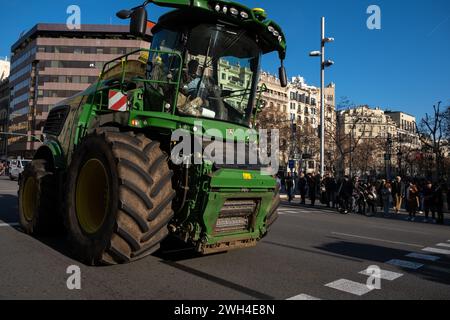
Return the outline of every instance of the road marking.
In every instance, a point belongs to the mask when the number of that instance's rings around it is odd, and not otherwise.
[[[299,212],[295,211],[282,211],[282,213],[287,214],[296,214]]]
[[[372,291],[374,289],[370,289],[366,284],[359,283],[344,279],[341,279],[334,282],[330,283],[324,286],[328,287],[345,292],[355,295],[360,296],[364,295]]]
[[[440,247],[445,247],[450,248],[450,244],[444,243],[440,243],[436,245]]]
[[[440,259],[440,257],[429,255],[422,254],[418,253],[411,253],[407,255],[406,256],[406,257],[419,259],[422,260],[432,261],[436,261]]]
[[[0,227],[16,227],[20,225],[19,223],[0,223]]]
[[[403,276],[403,274],[385,270],[379,270],[381,271],[380,275],[380,279],[389,281],[393,281]],[[373,273],[369,273],[368,270],[365,270],[358,273],[368,276],[374,276],[374,274]]]
[[[374,238],[361,236],[348,234],[333,232],[331,233],[335,235],[340,235],[342,236],[358,238],[363,239],[376,241],[403,245],[421,248],[425,247],[423,245],[407,243],[403,242],[392,241],[383,239]]]
[[[414,263],[414,262],[396,259],[392,259],[394,260],[387,261],[386,264],[390,264],[391,265],[409,269],[416,270],[421,268],[425,265],[418,263]]]
[[[295,296],[286,300],[291,301],[300,300],[307,301],[317,301],[321,300],[321,299],[304,294],[300,294],[300,295]]]
[[[430,252],[440,254],[446,255],[450,255],[450,250],[439,249],[437,248],[427,247],[429,248],[425,248],[421,250],[423,251]]]

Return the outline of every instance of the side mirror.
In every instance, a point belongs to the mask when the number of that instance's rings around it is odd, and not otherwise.
[[[281,87],[286,88],[288,86],[287,73],[283,63],[279,69],[279,76]]]
[[[147,16],[148,18],[147,10],[143,7],[139,7],[141,8],[136,8],[131,14],[130,19],[131,17],[130,26],[130,33],[135,36],[138,37],[143,37],[146,35],[147,27]]]

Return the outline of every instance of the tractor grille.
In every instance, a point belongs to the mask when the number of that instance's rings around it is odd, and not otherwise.
[[[256,216],[258,211],[260,200],[254,199],[248,200],[227,200],[221,210],[215,226],[215,234],[226,233],[244,231],[249,231],[253,227]]]
[[[43,132],[46,134],[57,136],[60,134],[64,126],[67,117],[70,110],[70,106],[64,106],[60,107],[55,107],[49,114],[45,124]]]

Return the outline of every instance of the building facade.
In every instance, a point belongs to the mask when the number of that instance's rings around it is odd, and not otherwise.
[[[7,57],[4,59],[0,60],[0,82],[4,81],[5,80],[9,77],[10,71],[10,63]]]
[[[68,30],[66,25],[54,24],[38,24],[18,40],[11,48],[11,66],[10,85],[11,91],[10,114],[10,132],[25,135],[24,137],[16,136],[9,139],[9,154],[15,156],[31,157],[40,144],[33,137],[40,136],[48,114],[54,104],[83,90],[96,81],[101,70],[106,62],[139,48],[149,48],[149,42],[130,38],[128,26],[100,25],[82,25],[80,30]]]
[[[288,160],[295,160],[295,170],[311,173],[318,172],[320,163],[320,138],[319,134],[320,124],[320,89],[316,87],[306,84],[304,78],[299,76],[293,77],[289,83],[287,88],[281,88],[280,81],[276,76],[263,72],[260,78],[260,86],[264,83],[269,90],[262,95],[266,106],[263,115],[269,115],[278,129],[280,129],[280,160],[281,164],[287,166]],[[335,85],[332,83],[326,87],[325,95],[326,99],[325,104],[326,134],[325,138],[326,144],[325,146],[327,159],[326,164],[329,172],[333,170],[333,161],[335,157],[335,149],[334,136],[330,133],[335,131],[336,125]]]
[[[341,174],[354,175],[378,175],[385,174],[389,175],[394,173],[394,167],[396,163],[396,155],[394,143],[397,136],[397,125],[382,109],[378,108],[371,109],[366,105],[338,112],[337,124],[338,124],[337,132],[341,161],[339,170]]]
[[[9,78],[0,81],[0,159],[7,157],[7,152],[8,136],[1,133],[8,133],[8,123],[9,105],[10,99]]]

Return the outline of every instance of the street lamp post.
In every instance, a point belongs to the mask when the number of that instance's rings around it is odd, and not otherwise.
[[[320,136],[320,174],[323,178],[325,171],[325,95],[324,91],[325,87],[325,68],[332,66],[335,63],[331,60],[325,60],[325,44],[329,43],[334,41],[334,38],[325,37],[325,17],[322,17],[321,36],[321,51],[314,51],[310,53],[310,57],[321,57],[321,64],[320,68],[321,72],[321,105]]]

